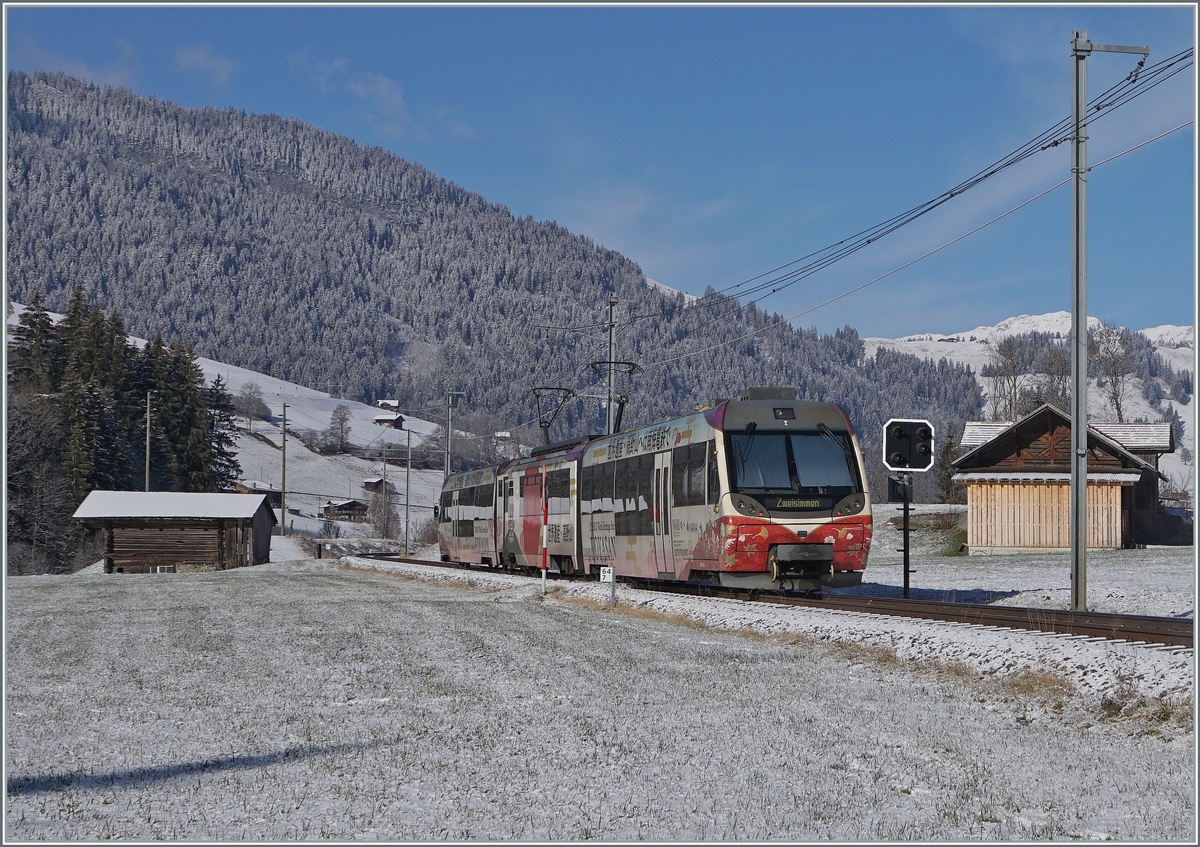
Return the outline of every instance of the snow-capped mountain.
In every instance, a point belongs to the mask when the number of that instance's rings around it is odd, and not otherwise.
[[[993,326],[980,326],[970,330],[945,334],[927,333],[892,339],[872,337],[864,339],[865,354],[872,357],[880,347],[894,349],[924,358],[944,359],[971,366],[987,393],[991,390],[990,378],[978,376],[990,359],[990,344],[1011,335],[1034,332],[1068,335],[1071,329],[1071,314],[1065,310],[1039,315],[1021,315],[1006,319]],[[1175,370],[1196,373],[1196,353],[1194,345],[1194,328],[1190,326],[1161,325],[1139,331],[1153,343],[1155,351]],[[1190,462],[1184,462],[1185,455],[1194,453],[1195,401],[1194,396],[1187,404],[1167,400],[1184,421],[1184,435],[1175,453],[1162,456],[1162,470],[1170,476],[1186,476],[1190,471]],[[1127,400],[1126,419],[1156,421],[1162,416],[1143,398],[1141,380],[1133,379]],[[1104,421],[1111,413],[1094,381],[1089,388],[1089,416]],[[984,407],[984,418],[991,417],[990,395]],[[1089,327],[1094,328],[1101,324],[1097,318],[1089,317]]]

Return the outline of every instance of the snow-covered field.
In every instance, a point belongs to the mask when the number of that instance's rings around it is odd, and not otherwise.
[[[1192,652],[725,600],[662,596],[619,586],[617,609],[606,608],[607,585],[552,583],[545,598],[536,579],[349,559],[285,562],[216,574],[9,578],[7,604],[8,659],[6,839],[425,840],[834,840],[1099,839],[1193,842],[1196,835]],[[946,533],[914,533],[914,592],[946,592],[1050,604],[1070,579],[1056,572],[1057,559],[935,557]],[[1090,595],[1130,611],[1193,613],[1193,550],[1178,548],[1091,557]],[[899,584],[899,537],[882,515],[865,591],[893,592]]]

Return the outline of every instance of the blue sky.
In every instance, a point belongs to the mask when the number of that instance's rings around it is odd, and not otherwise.
[[[5,7],[7,70],[59,70],[189,106],[211,105],[288,116],[388,149],[521,214],[555,222],[630,256],[652,279],[692,293],[728,287],[845,238],[936,196],[1070,115],[1070,30],[1086,29],[1094,42],[1150,46],[1150,64],[1195,45],[1194,7],[773,7],[767,8]],[[1065,186],[1013,215],[863,291],[795,319],[826,332],[849,323],[866,336],[966,330],[1011,316],[1070,309],[1070,189]],[[1135,328],[1193,322],[1195,307],[1195,139],[1190,126],[1094,170],[1089,181],[1089,313]],[[786,316],[799,313],[904,264],[1022,202],[1069,175],[1069,144],[1033,157],[857,254],[761,302],[762,307]],[[1092,126],[1088,158],[1092,164],[1195,118],[1195,70],[1189,69]],[[1096,53],[1087,62],[1092,96],[1126,77],[1138,57]]]

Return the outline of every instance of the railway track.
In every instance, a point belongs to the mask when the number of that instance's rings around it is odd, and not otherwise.
[[[621,582],[643,589],[672,593],[720,597],[775,604],[953,622],[979,626],[1029,630],[1111,640],[1121,640],[1193,648],[1194,621],[1190,619],[1066,610],[836,595],[806,596],[725,588],[711,585],[687,583],[659,583],[646,580],[620,578]],[[436,562],[375,554],[361,557],[425,566],[489,571],[487,567],[454,562]],[[550,572],[549,578],[575,580],[588,577],[567,577]]]

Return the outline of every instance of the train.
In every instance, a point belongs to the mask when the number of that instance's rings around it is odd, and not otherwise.
[[[748,388],[736,399],[721,400],[698,412],[612,435],[591,436],[534,450],[530,456],[447,476],[436,509],[441,560],[518,570],[533,569],[598,577],[601,567],[612,567],[618,576],[659,581],[681,581],[747,589],[813,592],[861,584],[872,535],[872,511],[862,453],[848,414],[837,404],[798,400],[791,388]]]

